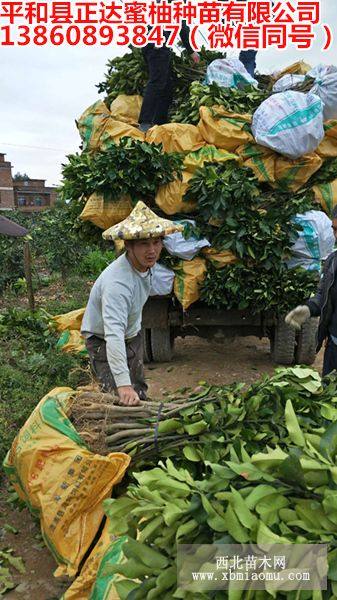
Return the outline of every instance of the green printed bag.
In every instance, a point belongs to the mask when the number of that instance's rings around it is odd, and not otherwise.
[[[256,142],[292,159],[297,159],[315,150],[324,138],[323,117],[323,103],[319,97],[311,93],[305,94],[289,90],[281,93],[275,94],[266,99],[253,114],[252,131]]]

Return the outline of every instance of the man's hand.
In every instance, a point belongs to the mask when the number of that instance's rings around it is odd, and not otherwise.
[[[119,398],[119,403],[120,405],[131,406],[135,406],[140,404],[140,399],[137,393],[133,388],[132,386],[122,386],[117,388],[117,390]]]
[[[287,314],[285,318],[285,322],[290,326],[295,328],[299,330],[305,321],[307,321],[310,317],[310,310],[308,306],[304,305],[299,305],[294,309]]]
[[[191,57],[194,63],[198,64],[199,63],[201,59],[200,60],[200,55],[196,51],[192,53]]]

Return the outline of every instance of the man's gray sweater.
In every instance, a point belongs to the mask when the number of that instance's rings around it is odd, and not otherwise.
[[[125,340],[135,337],[141,329],[142,309],[149,296],[151,284],[151,272],[141,273],[132,267],[125,254],[123,254],[103,271],[94,284],[92,288],[82,322],[81,332],[86,338],[93,334],[106,340],[108,362],[117,387],[131,385],[130,376],[127,362]]]

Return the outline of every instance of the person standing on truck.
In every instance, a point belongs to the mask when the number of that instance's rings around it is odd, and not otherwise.
[[[126,252],[120,256],[104,270],[93,285],[82,321],[81,332],[84,337],[89,356],[92,372],[99,382],[103,392],[117,391],[120,405],[135,405],[146,398],[147,387],[144,376],[143,359],[143,348],[141,331],[142,309],[150,294],[151,280],[151,269],[159,258],[162,248],[163,236],[182,230],[182,226],[159,217],[142,202],[138,202],[128,218],[104,232],[103,237],[110,240],[124,239]]]
[[[242,63],[249,74],[254,78],[255,76],[257,51],[252,49],[248,49],[250,50],[245,50],[241,51],[239,55],[239,59]]]
[[[286,323],[294,328],[299,329],[311,317],[320,317],[317,335],[317,342],[316,353],[320,350],[323,344],[324,340],[326,340],[322,375],[325,376],[337,369],[337,252],[335,249],[325,260],[320,281],[316,295],[307,300],[304,305],[299,305],[287,314],[285,318]],[[335,206],[332,215],[332,228],[337,241],[337,206]]]
[[[173,97],[173,92],[174,88],[172,63],[173,57],[173,50],[165,44],[161,47],[156,47],[154,43],[149,43],[141,49],[148,69],[149,78],[144,93],[142,105],[139,118],[139,129],[145,132],[154,125],[160,125],[168,122],[168,113]],[[181,25],[180,36],[181,42],[195,63],[199,63],[200,59],[199,54],[192,49],[189,39],[189,28],[183,20]],[[171,33],[164,29],[163,33],[166,43]]]

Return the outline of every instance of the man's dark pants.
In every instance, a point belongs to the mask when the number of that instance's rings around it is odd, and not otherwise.
[[[160,125],[168,122],[168,111],[172,101],[173,93],[172,51],[165,46],[157,49],[153,44],[149,44],[142,49],[143,55],[147,65],[149,74],[149,79],[145,89],[143,101],[139,119],[139,123],[154,125]]]
[[[103,392],[115,392],[117,388],[107,360],[106,344],[105,340],[94,335],[86,339],[86,347],[88,351],[92,372],[100,384]],[[148,387],[145,381],[143,363],[143,344],[141,331],[137,336],[126,341],[126,348],[127,362],[130,373],[131,384],[142,400],[146,400],[146,394]]]
[[[325,349],[323,363],[323,367],[322,376],[328,375],[328,374],[337,369],[337,345],[329,338]]]
[[[257,51],[251,49],[249,50],[241,51],[239,56],[239,60],[241,61],[248,72],[253,78],[255,75],[256,63],[256,59]]]

